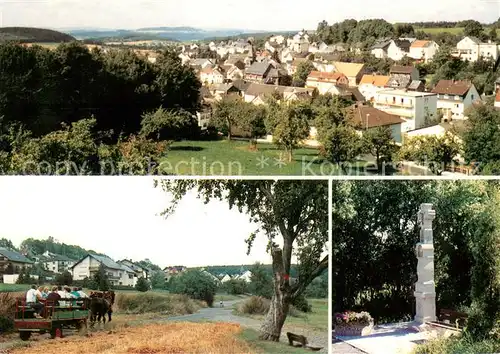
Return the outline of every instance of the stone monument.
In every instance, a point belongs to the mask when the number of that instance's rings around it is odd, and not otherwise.
[[[416,255],[418,260],[417,271],[418,279],[415,285],[415,290],[414,295],[416,299],[416,309],[415,322],[422,324],[427,322],[436,321],[436,313],[434,273],[434,254],[433,237],[432,222],[435,217],[435,212],[432,208],[433,204],[422,204],[418,216],[418,220],[420,227],[420,241],[416,246]]]

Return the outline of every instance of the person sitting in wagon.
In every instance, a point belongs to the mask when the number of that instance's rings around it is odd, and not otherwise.
[[[57,292],[59,295],[61,300],[59,302],[59,306],[63,307],[68,305],[67,304],[66,301],[63,301],[67,298],[69,298],[61,285],[57,286]]]
[[[26,305],[29,306],[35,310],[34,316],[37,318],[42,318],[41,314],[42,314],[44,307],[44,305],[39,301],[43,299],[43,298],[40,291],[38,290],[36,285],[32,285],[31,287],[32,288],[27,291],[26,296]]]
[[[59,306],[60,306],[59,299],[60,301],[61,297],[58,292],[58,288],[57,286],[53,286],[52,288],[52,292],[51,292],[47,295],[46,302],[47,300],[46,305],[47,307],[52,309],[52,307]],[[53,311],[49,311],[49,316],[51,316]]]
[[[71,292],[72,295],[76,298],[80,298],[81,296],[79,292],[77,287],[74,287],[72,291]]]
[[[78,291],[80,298],[88,298],[88,295],[84,292],[83,291],[82,287],[80,287],[79,286]]]

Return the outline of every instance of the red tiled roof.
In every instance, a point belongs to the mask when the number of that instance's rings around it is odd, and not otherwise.
[[[381,111],[371,106],[359,105],[361,106],[353,107],[354,111],[353,120],[354,124],[362,128],[371,128],[383,126],[386,126],[403,123],[405,121],[398,116]]]
[[[452,80],[440,80],[433,89],[431,93],[442,94],[455,95],[462,96],[466,95],[472,86],[472,84],[470,81]]]
[[[332,81],[337,81],[343,78],[347,78],[344,74],[336,72],[327,72],[313,71],[309,74],[308,79]]]

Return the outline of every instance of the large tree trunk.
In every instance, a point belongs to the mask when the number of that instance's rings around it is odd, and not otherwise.
[[[274,288],[274,293],[269,310],[264,321],[261,326],[259,339],[279,342],[281,331],[288,314],[290,298],[290,291],[288,275],[285,273],[282,250],[278,248],[274,248],[272,252],[274,280],[273,278]]]

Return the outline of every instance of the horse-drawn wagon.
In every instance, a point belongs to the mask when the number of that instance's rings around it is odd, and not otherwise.
[[[60,303],[65,303],[65,306],[60,306],[58,302],[47,300],[41,301],[44,306],[40,317],[35,316],[36,310],[26,303],[25,299],[20,298],[16,300],[16,305],[14,323],[15,329],[19,331],[20,338],[25,341],[29,339],[34,331],[42,334],[49,332],[52,338],[63,337],[63,328],[74,328],[79,330],[87,327],[87,321],[89,317],[89,299],[60,299]]]

